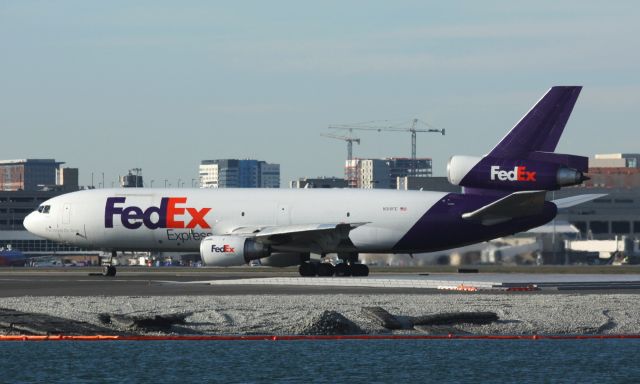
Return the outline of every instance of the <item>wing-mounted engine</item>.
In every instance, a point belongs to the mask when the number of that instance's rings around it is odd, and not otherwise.
[[[588,168],[588,158],[580,156],[562,154],[538,152],[532,152],[527,154],[525,158],[521,159],[504,158],[492,156],[479,157],[461,156],[453,156],[449,161],[447,168],[448,179],[452,184],[470,188],[512,191],[543,190],[556,190],[566,186],[578,185],[589,178],[584,175]]]
[[[301,260],[308,260],[310,252],[321,254],[343,251],[353,251],[353,245],[349,238],[350,231],[367,223],[359,222],[357,223],[330,223],[300,224],[284,226],[249,227],[240,227],[234,230],[232,234],[211,236],[205,238],[200,244],[200,253],[204,265],[211,266],[237,266],[245,264],[253,260],[261,259],[262,265],[285,266],[300,264]]]
[[[209,236],[200,242],[200,253],[203,264],[207,266],[238,266],[243,265],[253,260],[259,259],[267,257],[271,254],[271,250],[270,246],[259,242],[254,238],[239,236]]]

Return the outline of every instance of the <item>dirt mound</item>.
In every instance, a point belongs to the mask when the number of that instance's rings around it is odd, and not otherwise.
[[[351,335],[364,333],[361,328],[341,314],[335,311],[326,310],[320,315],[313,317],[302,323],[299,329],[294,332],[295,334],[304,335]]]

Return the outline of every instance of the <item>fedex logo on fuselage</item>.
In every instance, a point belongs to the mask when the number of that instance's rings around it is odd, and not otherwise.
[[[119,215],[122,224],[125,228],[132,229],[137,229],[144,225],[148,229],[167,228],[194,228],[198,226],[202,228],[211,228],[205,219],[205,216],[212,208],[205,208],[199,209],[185,206],[187,199],[186,197],[163,197],[159,207],[153,206],[149,207],[143,211],[140,207],[134,206],[124,207],[126,197],[109,197],[106,202],[105,213],[105,228],[113,228],[114,216]]]
[[[517,166],[513,168],[514,169],[509,171],[501,170],[499,166],[491,166],[491,170],[490,175],[491,180],[510,181],[536,181],[536,171],[527,171],[525,166]]]

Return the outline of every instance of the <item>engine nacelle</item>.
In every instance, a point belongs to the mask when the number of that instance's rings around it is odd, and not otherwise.
[[[458,156],[452,156],[447,164],[447,177],[450,183],[456,185],[461,185],[462,181],[469,173],[482,159],[481,157],[469,156]]]
[[[500,158],[488,156],[484,157],[454,156],[450,159],[447,168],[448,179],[452,184],[470,188],[514,191],[531,190],[556,190],[565,186],[577,185],[588,179],[583,173],[587,168],[587,158],[578,156],[558,154],[553,153],[549,154],[535,152],[530,154],[524,159],[514,159]]]
[[[200,242],[200,253],[203,264],[207,266],[238,266],[243,265],[253,260],[264,258],[271,254],[271,250],[269,246],[255,241],[255,239],[246,237],[236,236],[209,236]]]

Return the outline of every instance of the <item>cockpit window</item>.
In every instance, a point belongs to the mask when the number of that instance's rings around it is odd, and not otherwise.
[[[44,214],[48,214],[50,211],[50,205],[40,205],[37,210],[39,212]]]

